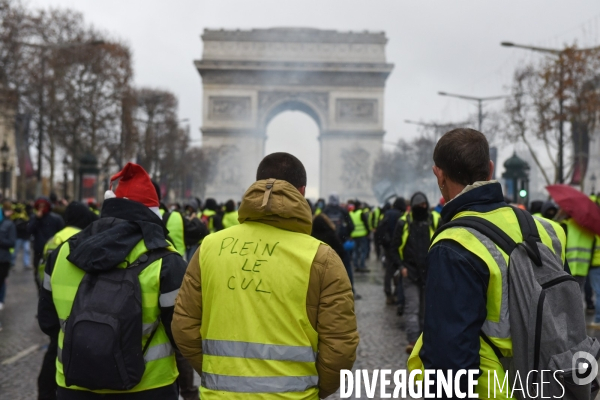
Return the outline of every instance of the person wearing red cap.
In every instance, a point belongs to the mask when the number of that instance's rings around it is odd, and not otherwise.
[[[179,395],[176,381],[178,374],[175,359],[175,345],[171,331],[174,303],[185,273],[186,264],[176,250],[167,240],[168,233],[159,214],[159,200],[147,172],[139,165],[128,163],[122,170],[111,178],[111,190],[106,192],[100,218],[52,252],[48,258],[38,305],[38,321],[42,331],[58,341],[57,372],[57,400],[112,398],[177,400]],[[99,311],[84,311],[87,303],[99,297],[103,300],[101,305],[116,310],[130,310],[136,307],[136,312],[103,311],[101,319]],[[85,289],[91,285],[96,288],[116,287],[113,291],[100,292]],[[126,286],[137,277],[138,283]],[[103,286],[99,282],[113,282]],[[115,326],[111,321],[121,321]],[[139,346],[140,351],[130,350]],[[122,342],[132,345],[123,347]],[[115,181],[118,187],[112,190]]]

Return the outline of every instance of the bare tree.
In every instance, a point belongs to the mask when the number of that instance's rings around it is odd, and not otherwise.
[[[77,171],[77,161],[85,151],[96,155],[102,165],[106,165],[111,158],[122,160],[129,148],[120,144],[130,142],[131,120],[126,114],[131,111],[128,101],[132,76],[130,51],[126,46],[87,25],[80,13],[67,9],[28,10],[17,0],[0,0],[0,58],[3,62],[0,72],[2,80],[18,92],[19,98],[18,108],[20,113],[29,114],[37,126],[31,138],[33,143],[43,143],[42,154],[49,166],[51,189],[54,179],[54,167],[62,153],[70,154],[74,175]]]
[[[163,90],[146,88],[142,88],[135,91],[136,106],[133,112],[138,152],[136,156],[139,164],[143,166],[155,180],[161,179],[161,169],[162,161],[171,148],[173,139],[179,137],[177,114],[178,101],[173,93]]]
[[[594,130],[600,114],[600,92],[597,85],[600,74],[600,52],[578,50],[575,45],[560,52],[558,57],[545,60],[539,65],[527,65],[515,71],[510,95],[505,104],[506,124],[506,137],[511,141],[524,143],[537,166],[540,170],[547,184],[557,183],[559,174],[560,126],[570,122],[572,130],[563,127],[563,151],[568,148],[573,155],[571,160],[587,164],[587,145],[589,136]],[[555,173],[549,174],[544,164],[547,159]],[[574,161],[566,174],[572,174]],[[584,174],[585,166],[581,165],[580,174]]]

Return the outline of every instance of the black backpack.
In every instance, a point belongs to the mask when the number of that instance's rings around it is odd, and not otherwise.
[[[142,349],[142,332],[143,328],[141,291],[138,275],[153,262],[171,253],[168,249],[160,248],[141,255],[136,261],[126,268],[118,268],[96,273],[86,273],[78,288],[70,314],[65,323],[62,359],[66,385],[70,386],[74,385],[92,390],[130,390],[140,382],[145,370],[144,356],[159,325],[158,323]]]
[[[345,220],[345,216],[341,208],[337,207],[333,208],[334,207],[329,207],[323,212],[330,220],[334,224],[336,233],[340,241],[348,235],[347,228]]]

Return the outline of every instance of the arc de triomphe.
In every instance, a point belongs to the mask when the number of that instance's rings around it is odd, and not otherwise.
[[[281,112],[288,110],[304,111],[315,120],[320,130],[320,155],[304,162],[320,162],[320,196],[327,196],[335,191],[343,200],[354,198],[376,203],[371,186],[373,164],[382,148],[384,85],[394,65],[386,63],[385,50],[387,39],[384,33],[358,33],[311,29],[276,28],[245,30],[205,30],[202,38],[204,46],[202,59],[194,62],[202,78],[203,90],[203,146],[212,161],[211,173],[207,180],[206,196],[219,200],[238,199],[255,179],[256,167],[265,154],[266,128],[271,119]]]

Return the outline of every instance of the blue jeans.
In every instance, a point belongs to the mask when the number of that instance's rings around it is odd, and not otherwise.
[[[355,238],[353,239],[355,243],[355,247],[352,254],[353,263],[356,270],[366,270],[365,264],[368,252],[369,246],[369,241],[367,236],[363,237]]]
[[[199,247],[199,243],[198,245],[194,245],[187,248],[185,253],[186,255],[185,259],[188,263],[193,257],[193,256],[198,248]]]
[[[588,277],[591,285],[596,296],[596,306],[595,311],[594,322],[600,323],[600,267],[596,267],[594,268],[590,268],[588,273]]]
[[[351,260],[351,256],[349,252],[344,250],[344,256],[342,260],[343,263],[349,278],[352,288],[353,292],[354,292],[353,271],[352,272]]]
[[[26,267],[31,267],[30,258],[31,253],[30,248],[30,243],[29,239],[21,239],[17,238],[16,241],[14,251],[12,255],[12,265],[14,265],[16,260],[17,255],[21,248],[23,251],[23,265]]]

